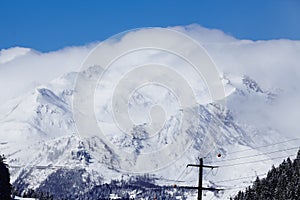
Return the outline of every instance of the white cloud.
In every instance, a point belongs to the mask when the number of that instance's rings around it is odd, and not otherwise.
[[[81,64],[90,51],[94,46],[95,44],[81,47],[68,47],[58,51],[46,53],[42,53],[29,49],[17,47],[1,50],[0,57],[0,86],[1,90],[0,97],[0,103],[2,103],[10,98],[15,97],[37,85],[44,84],[57,77],[65,73],[78,70]]]
[[[300,88],[299,84],[300,76],[300,41],[282,40],[259,41],[241,40],[235,38],[219,30],[208,29],[195,24],[183,27],[170,27],[189,35],[202,44],[206,49],[218,67],[221,72],[241,75],[246,74],[256,80],[264,89],[280,88],[284,91],[278,99],[278,103],[271,107],[260,111],[262,113],[256,113],[258,109],[254,109],[252,115],[267,115],[272,124],[277,124],[279,130],[292,132],[296,134],[300,131],[297,120],[300,119]],[[32,86],[35,82],[40,83],[46,83],[64,73],[71,71],[76,71],[95,44],[86,46],[78,47],[69,47],[58,51],[46,53],[41,53],[14,48],[9,50],[2,50],[0,54],[0,85],[1,89],[0,98],[0,104],[8,99],[19,94]],[[151,31],[151,28],[143,31],[136,33],[145,38],[152,39],[146,31]],[[112,44],[108,43],[108,53],[114,50],[115,43]],[[130,37],[130,34],[126,36],[127,41],[135,42],[134,37]],[[252,102],[251,106],[255,107],[257,102]],[[262,121],[260,123],[267,123]]]

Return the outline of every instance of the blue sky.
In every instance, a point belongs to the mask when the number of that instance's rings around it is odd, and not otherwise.
[[[58,0],[45,1],[31,0],[22,1],[20,0],[0,0],[0,49],[16,46],[29,47],[44,52],[56,50],[67,46],[82,45],[97,41],[103,40],[113,35],[126,30],[136,28],[154,26],[158,26],[163,27],[196,23],[208,28],[217,28],[235,37],[243,39],[262,40],[284,38],[300,40],[300,1],[294,0],[263,0],[235,1],[231,0],[225,1],[209,0],[205,1],[197,0],[176,1],[134,0],[130,1],[120,0],[103,1],[81,0],[66,1]]]

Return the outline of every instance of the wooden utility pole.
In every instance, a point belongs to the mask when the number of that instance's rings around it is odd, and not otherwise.
[[[199,161],[200,162],[199,171],[198,186],[198,200],[201,200],[202,198],[202,185],[203,169],[203,158],[200,158]]]
[[[199,160],[199,164],[188,164],[187,167],[198,167],[199,169],[199,170],[198,187],[184,186],[180,186],[177,188],[192,189],[197,189],[198,191],[198,200],[202,200],[202,192],[203,190],[214,191],[219,191],[224,189],[210,188],[208,188],[202,187],[203,177],[203,168],[209,168],[214,169],[212,168],[216,168],[219,166],[212,166],[204,165],[203,162],[203,158],[198,158]]]

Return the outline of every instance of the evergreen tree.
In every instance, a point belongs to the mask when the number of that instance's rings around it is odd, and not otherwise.
[[[10,176],[7,164],[5,162],[5,157],[0,155],[0,199],[3,200],[9,200],[11,199],[11,195],[12,187],[10,183]]]

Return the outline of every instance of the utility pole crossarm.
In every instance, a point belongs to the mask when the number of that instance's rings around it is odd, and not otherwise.
[[[201,165],[193,164],[188,164],[187,167],[201,167]]]
[[[203,166],[201,167],[207,168],[211,168],[211,169],[220,167],[218,166],[214,166],[202,165]],[[193,164],[188,164],[187,167],[200,167],[202,166],[201,165]]]
[[[214,168],[218,168],[220,166],[213,166],[203,165],[204,168],[209,168],[213,169]]]
[[[207,188],[203,187],[200,189],[204,190],[213,191],[221,191],[225,189],[213,188]],[[176,188],[189,189],[199,189],[199,187],[191,186],[179,186]]]
[[[178,188],[187,189],[198,189],[198,187],[192,186],[178,186]]]
[[[221,191],[225,189],[213,188],[208,188],[202,187],[202,190],[215,191]]]

